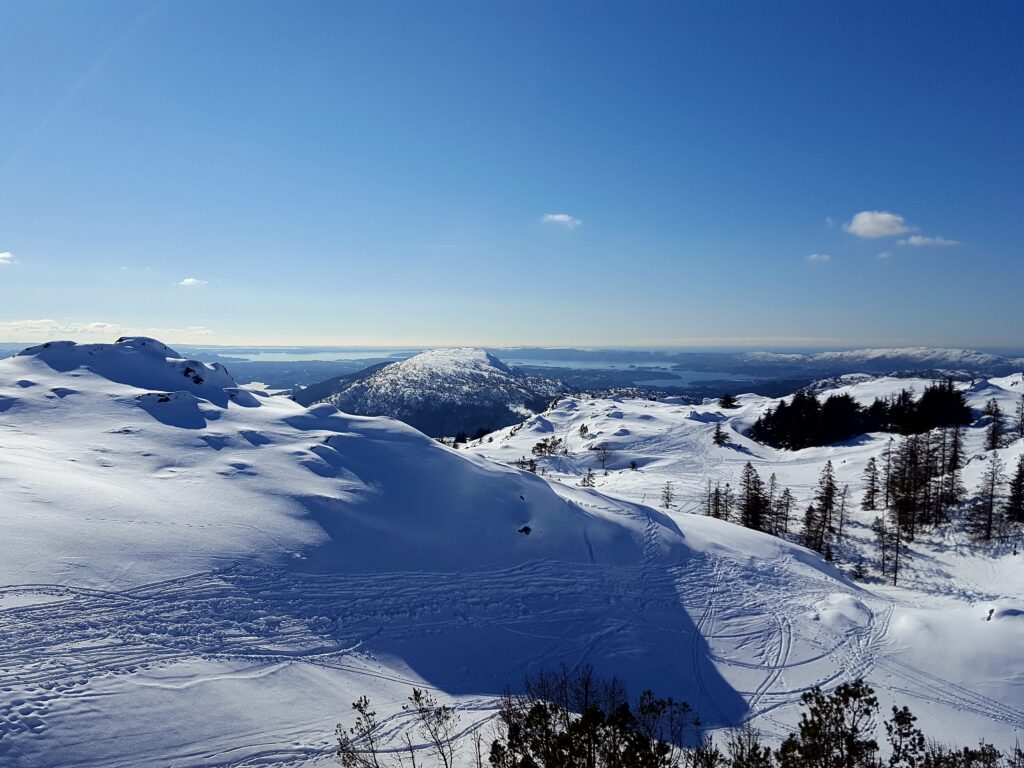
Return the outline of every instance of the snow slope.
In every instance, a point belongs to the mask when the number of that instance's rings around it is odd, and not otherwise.
[[[387,415],[401,420],[433,436],[452,436],[461,431],[472,433],[480,428],[491,429],[514,423],[544,408],[561,389],[557,383],[523,376],[483,349],[472,348],[428,350],[407,359],[372,369],[368,375],[339,381],[340,390],[319,398],[347,412],[368,415]],[[322,388],[314,385],[313,390],[319,392]]]
[[[545,666],[591,662],[602,672],[692,703],[710,728],[749,718],[779,735],[795,721],[800,692],[863,673],[880,686],[885,700],[931,695],[924,724],[957,723],[964,742],[984,733],[1002,741],[1024,723],[1012,688],[994,670],[1020,681],[1018,613],[1000,597],[993,621],[979,619],[983,606],[966,604],[958,621],[910,605],[901,594],[863,590],[804,548],[716,520],[656,510],[620,497],[644,494],[625,485],[606,494],[525,473],[467,451],[452,451],[395,420],[344,415],[328,404],[307,408],[257,389],[240,388],[223,369],[189,361],[151,339],[127,339],[113,345],[46,344],[0,362],[0,757],[3,766],[308,766],[329,751],[333,727],[357,696],[367,693],[398,733],[408,724],[399,706],[412,684],[428,686],[459,707],[466,725],[486,719],[504,687]],[[648,452],[644,470],[608,476],[655,475],[658,449],[713,469],[720,458],[701,445],[716,410],[593,401],[564,405],[544,418],[557,430],[589,407]],[[969,624],[986,634],[987,684],[975,666],[947,677],[919,649],[921,637],[938,646]],[[728,419],[753,416],[754,401]],[[1020,577],[1009,562],[998,579]]]
[[[532,668],[589,660],[638,684],[669,688],[717,711],[707,722],[742,718],[746,703],[717,675],[687,605],[684,575],[703,574],[719,557],[691,547],[675,523],[655,510],[548,483],[541,478],[457,453],[394,420],[345,416],[329,405],[308,409],[261,391],[238,388],[224,370],[187,360],[151,339],[128,339],[114,345],[48,344],[0,362],[0,486],[4,550],[0,563],[0,758],[4,766],[204,766],[301,763],[325,753],[334,724],[358,695],[369,692],[391,716],[412,684],[427,684],[455,697],[471,718],[487,716],[493,697]],[[784,551],[805,578],[832,583],[828,570]]]
[[[1024,547],[1007,541],[989,548],[972,542],[959,527],[917,538],[897,588],[870,581],[862,594],[816,595],[781,586],[774,570],[755,580],[735,579],[750,590],[749,598],[736,598],[737,585],[719,606],[736,617],[720,620],[705,635],[722,675],[739,690],[748,690],[736,676],[735,637],[751,643],[745,651],[779,672],[780,680],[765,690],[799,689],[798,665],[783,651],[777,658],[770,637],[742,629],[750,621],[762,627],[784,622],[781,634],[806,632],[807,617],[840,636],[859,636],[844,669],[864,675],[882,692],[883,709],[891,701],[909,705],[927,727],[942,738],[970,743],[982,736],[1010,746],[1024,719],[1024,595]],[[799,516],[812,498],[822,465],[831,458],[839,481],[850,485],[852,506],[848,543],[837,554],[847,572],[861,555],[869,565],[875,557],[869,523],[876,513],[859,512],[861,477],[868,458],[881,456],[889,435],[869,435],[838,445],[794,451],[777,450],[748,439],[743,433],[774,400],[745,394],[736,409],[723,409],[711,400],[698,407],[667,399],[663,401],[565,398],[552,409],[472,445],[469,451],[510,464],[530,454],[538,440],[560,436],[568,445],[570,454],[537,459],[540,470],[551,482],[577,486],[588,469],[594,471],[597,490],[617,498],[658,506],[666,483],[671,483],[674,509],[668,511],[694,545],[696,527],[716,522],[697,516],[709,481],[737,488],[743,467],[749,460],[765,480],[772,474],[796,495]],[[969,404],[978,412],[993,397],[1011,415],[1024,390],[1021,374],[963,384]],[[865,404],[910,386],[920,393],[931,381],[900,378],[850,376],[844,385],[820,393],[846,392]],[[970,459],[963,473],[968,490],[976,487],[992,455],[983,450],[984,421],[966,430],[965,440]],[[1010,469],[1024,451],[1024,442],[1018,439],[1000,453]],[[748,539],[743,546],[759,569],[772,560]],[[711,440],[716,424],[722,424],[730,443],[718,448]],[[594,448],[600,444],[613,450],[604,474]],[[743,530],[733,525],[733,531],[715,533],[733,543]],[[754,695],[752,710],[764,710],[766,695]],[[761,717],[761,727],[777,718],[781,715],[770,710]],[[772,605],[763,609],[751,608],[758,599]],[[843,657],[838,650],[831,652],[836,663]],[[781,722],[790,715],[782,704]]]

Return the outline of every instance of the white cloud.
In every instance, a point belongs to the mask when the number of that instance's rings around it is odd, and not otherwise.
[[[556,224],[570,230],[574,229],[583,224],[582,220],[565,213],[556,213],[552,214],[545,214],[542,218],[542,222]]]
[[[844,225],[844,230],[858,237],[870,239],[900,235],[912,230],[903,217],[890,212],[874,211],[861,211],[853,216],[850,222]]]
[[[190,326],[186,328],[138,328],[112,323],[94,321],[90,322],[58,321],[51,319],[0,321],[0,340],[7,340],[16,342],[40,340],[44,341],[70,337],[75,338],[101,336],[112,339],[122,336],[148,336],[162,339],[166,337],[188,338],[211,335],[215,332],[202,326]]]
[[[887,259],[891,257],[891,252],[889,251],[882,251],[876,255],[876,258],[881,259]]]
[[[206,285],[208,281],[193,277],[187,277],[176,284],[182,287],[196,287]]]
[[[40,319],[36,320],[20,320],[0,322],[0,336],[8,337],[16,340],[36,338],[41,336],[51,338],[56,334],[90,335],[95,334],[120,335],[123,329],[120,325],[102,322],[60,322],[50,319]]]
[[[826,227],[831,228],[835,227],[835,220],[831,216],[827,216],[824,221]]]
[[[817,263],[821,263],[830,262],[832,258],[830,254],[816,253],[812,253],[806,257],[807,261]]]
[[[189,326],[186,328],[161,328],[125,329],[121,335],[146,336],[153,337],[159,339],[175,337],[179,338],[183,337],[206,336],[214,334],[216,332],[203,326]]]
[[[17,263],[14,256],[11,252],[0,252],[0,266],[12,264]]]
[[[961,243],[958,241],[936,236],[935,237],[918,235],[913,235],[909,237],[898,241],[899,245],[919,247],[930,246],[955,246]]]

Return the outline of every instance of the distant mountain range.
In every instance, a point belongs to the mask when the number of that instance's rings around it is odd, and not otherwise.
[[[513,368],[497,357],[494,351],[467,347],[429,350],[404,360],[383,362],[293,390],[294,399],[304,405],[325,402],[353,415],[392,416],[432,436],[472,435],[509,426],[545,409],[552,399],[573,391],[607,395],[606,389],[633,382],[635,368],[656,365],[667,371],[699,371],[718,372],[723,376],[673,387],[666,380],[647,390],[706,396],[728,391],[778,395],[774,381],[788,392],[818,379],[855,374],[914,374],[933,378],[1007,375],[1024,369],[1024,360],[975,350],[915,347],[796,353],[760,352],[677,352],[519,348],[503,351],[525,365]],[[749,380],[735,381],[735,376],[751,376]],[[644,386],[631,386],[642,394]],[[543,360],[545,365],[524,364]]]
[[[585,365],[589,367],[599,360],[610,367],[660,365],[676,370],[713,371],[738,375],[768,375],[786,377],[810,374],[881,373],[928,369],[955,370],[982,375],[1007,375],[1024,370],[1024,356],[999,354],[968,349],[919,347],[869,348],[833,351],[806,352],[742,351],[698,351],[544,348],[522,347],[491,351],[506,359],[518,361],[541,360],[569,368]]]
[[[885,373],[907,369],[943,369],[982,373],[989,375],[1004,375],[1024,369],[1024,358],[1006,356],[966,349],[918,347],[904,348],[876,348],[803,354],[797,353],[754,352],[741,355],[739,359],[752,365],[789,367],[796,366],[811,369],[852,369],[834,372],[841,373],[851,372]]]

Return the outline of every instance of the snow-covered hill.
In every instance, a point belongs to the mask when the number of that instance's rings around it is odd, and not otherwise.
[[[827,370],[835,373],[858,372],[886,373],[903,370],[940,369],[987,373],[1007,373],[1024,369],[1024,358],[1014,358],[968,349],[920,347],[905,347],[901,348],[875,348],[807,353],[750,352],[739,356],[743,362],[756,365],[773,365],[785,368],[797,367],[812,370]]]
[[[514,466],[523,457],[537,461],[539,471],[552,482],[578,486],[588,470],[593,472],[596,489],[616,498],[660,506],[666,484],[670,484],[673,509],[665,511],[688,532],[701,510],[709,482],[739,488],[741,471],[749,461],[766,481],[774,473],[780,486],[792,489],[798,502],[791,538],[799,531],[799,518],[812,498],[823,464],[832,459],[840,484],[850,484],[852,505],[847,544],[838,555],[847,573],[860,555],[871,570],[876,555],[870,523],[876,513],[859,511],[863,472],[869,457],[880,458],[890,435],[873,434],[838,445],[792,451],[774,449],[746,438],[745,431],[775,400],[745,394],[736,408],[722,408],[712,400],[696,406],[673,400],[564,398],[553,409],[471,445],[470,451]],[[1024,721],[1024,660],[1018,649],[1024,646],[1024,547],[1014,539],[992,545],[975,544],[956,523],[944,531],[922,535],[911,545],[897,589],[872,578],[865,586],[872,598],[857,597],[872,608],[873,641],[858,640],[865,653],[853,667],[893,698],[910,706],[940,738],[970,742],[982,736],[1009,744]],[[960,385],[978,415],[987,401],[995,398],[1007,415],[1013,414],[1024,390],[1024,379],[1019,374]],[[704,636],[727,681],[744,662],[733,655],[737,637],[746,637],[747,604],[741,600],[743,617],[719,621]],[[820,396],[846,392],[865,405],[909,386],[920,393],[931,381],[900,378],[850,376]],[[964,431],[969,460],[963,474],[966,485],[973,493],[992,457],[984,448],[985,419]],[[770,645],[757,641],[745,649],[779,669],[778,679],[766,684],[765,691],[795,690],[801,664],[792,659],[776,660]],[[762,601],[775,594],[779,613],[800,633],[808,614],[791,611],[793,596],[778,591],[777,581],[768,578],[752,588]],[[836,615],[825,601],[819,605],[819,620],[849,627],[863,620],[844,606]],[[535,444],[553,437],[562,439],[568,454],[536,458],[531,454]],[[1024,451],[1024,440],[1017,439],[999,453],[1011,469]],[[716,447],[712,438],[717,424],[723,427],[729,444]],[[609,448],[604,472],[597,446]],[[768,610],[757,618],[769,623],[775,620]],[[884,601],[884,619],[872,599]],[[722,532],[723,540],[732,541],[734,531]]]
[[[658,510],[622,497],[644,495],[638,478],[669,472],[731,471],[737,465],[706,445],[706,431],[716,418],[741,424],[760,404],[748,401],[734,414],[647,402],[573,401],[488,445],[500,459],[519,435],[557,433],[584,416],[605,439],[626,440],[617,450],[644,460],[637,472],[613,464],[604,493],[520,471],[469,451],[452,451],[395,420],[344,415],[328,404],[305,408],[291,400],[237,385],[222,368],[186,360],[154,340],[133,338],[111,345],[49,344],[0,362],[0,763],[7,766],[307,766],[330,750],[333,726],[364,693],[398,733],[409,723],[399,707],[411,685],[427,686],[458,706],[467,724],[487,717],[504,687],[543,667],[591,662],[599,671],[692,703],[711,729],[748,718],[772,734],[792,728],[801,691],[863,674],[880,689],[882,700],[911,703],[927,727],[965,742],[984,735],[1005,744],[1024,723],[1018,690],[1022,612],[988,588],[996,619],[983,622],[984,605],[950,599],[957,610],[943,614],[892,591],[864,590],[804,548],[713,519]],[[1017,562],[1004,561],[990,578],[1021,583]],[[759,450],[737,437],[735,452]]]
[[[373,368],[362,376],[343,377],[333,386],[312,385],[308,393],[298,392],[295,398],[301,402],[329,402],[346,412],[364,415],[387,415],[405,422],[432,436],[451,436],[461,432],[469,434],[513,424],[545,408],[552,398],[564,390],[555,382],[524,376],[484,350],[473,348],[429,350],[404,360]]]

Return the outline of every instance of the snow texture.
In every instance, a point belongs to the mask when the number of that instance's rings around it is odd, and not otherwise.
[[[307,766],[330,752],[333,727],[363,693],[398,733],[410,725],[400,705],[412,685],[426,686],[457,706],[467,727],[492,715],[495,695],[540,668],[583,663],[693,704],[710,730],[749,719],[776,736],[793,726],[801,692],[864,674],[888,701],[911,704],[926,727],[967,743],[983,735],[1007,746],[1022,725],[1024,603],[1019,555],[991,558],[952,541],[921,544],[912,575],[919,589],[863,588],[800,546],[722,522],[647,505],[668,477],[690,507],[707,478],[734,478],[745,460],[774,471],[804,499],[824,457],[833,457],[842,480],[852,482],[883,437],[789,454],[756,445],[738,434],[769,402],[746,395],[736,411],[645,401],[571,400],[469,451],[454,451],[394,420],[346,415],[330,405],[303,406],[256,388],[239,387],[223,368],[189,361],[153,339],[132,338],[110,345],[47,344],[0,362],[0,763],[4,766]],[[570,436],[572,456],[551,458],[548,478],[507,466],[543,434]],[[616,452],[596,491],[576,485],[594,442],[608,442]],[[977,383],[970,393],[972,405],[994,395],[1009,401],[1021,388],[1019,377]],[[859,399],[892,389],[892,379],[851,385]],[[731,446],[715,448],[709,436],[719,421],[730,431]],[[979,473],[980,452],[967,473]]]

